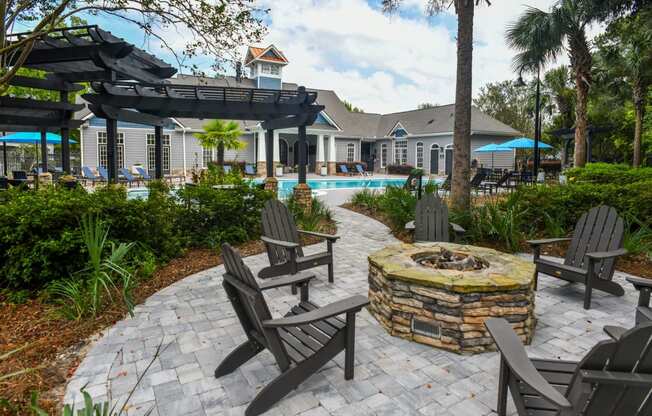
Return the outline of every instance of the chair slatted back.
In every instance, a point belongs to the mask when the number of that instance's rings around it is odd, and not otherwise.
[[[624,334],[618,341],[611,340],[599,342],[578,365],[578,369],[574,375],[567,393],[567,397],[576,410],[584,410],[582,415],[589,416],[648,415],[652,407],[652,397],[650,397],[650,388],[626,386],[618,383],[600,384],[591,385],[581,381],[579,374],[580,370],[606,371],[636,374],[652,374],[652,323],[647,323],[638,326]]]
[[[226,243],[222,245],[222,254],[226,272],[224,276],[224,285],[230,300],[245,332],[251,340],[263,345],[274,355],[281,370],[285,372],[290,362],[287,352],[276,329],[262,327],[262,322],[272,319],[272,317],[264,297],[251,271],[243,262],[239,252]]]
[[[262,212],[262,230],[264,236],[277,240],[300,244],[300,240],[296,225],[293,216],[287,207],[281,202],[275,199],[271,199],[266,202]],[[274,265],[286,262],[288,258],[287,250],[277,246],[267,245],[267,251],[270,264]],[[303,256],[303,252],[300,246],[297,250],[297,257]]]
[[[136,167],[137,172],[141,175],[143,179],[147,180],[151,179],[147,171],[142,167]]]
[[[130,182],[135,180],[135,178],[127,168],[120,168],[119,171],[119,173],[125,177]]]
[[[470,183],[471,187],[478,187],[486,178],[486,174],[483,172],[479,172],[475,174]]]
[[[339,165],[339,166],[341,173],[347,174],[349,173],[348,168],[346,165]]]
[[[496,182],[496,185],[499,187],[503,186],[509,181],[511,177],[511,173],[507,172],[504,172]]]
[[[91,169],[87,166],[83,166],[82,168],[83,176],[86,178],[91,179],[95,179],[96,177],[93,173]]]
[[[613,207],[603,205],[593,208],[582,215],[576,225],[570,245],[563,264],[581,268],[585,268],[586,261],[585,257],[586,253],[607,251],[622,248],[624,233],[624,221]],[[608,280],[613,277],[615,262],[615,257],[595,263],[595,273],[597,277]]]
[[[415,226],[414,237],[415,241],[450,242],[449,230],[448,208],[442,199],[437,195],[433,193],[427,193],[416,203],[415,216]]]
[[[452,174],[448,174],[444,182],[442,183],[441,188],[442,189],[448,191],[451,189]]]

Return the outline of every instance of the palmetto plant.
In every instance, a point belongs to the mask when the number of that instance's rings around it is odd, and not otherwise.
[[[88,266],[71,278],[53,283],[50,288],[50,293],[61,299],[62,307],[62,312],[68,319],[79,319],[88,313],[94,316],[99,312],[105,295],[112,300],[112,293],[119,288],[115,281],[119,279],[123,299],[130,314],[133,315],[133,300],[131,292],[133,287],[133,276],[125,267],[126,257],[135,243],[124,243],[116,244],[108,239],[109,227],[95,217],[85,215],[81,220],[81,232],[89,257]]]
[[[247,144],[239,139],[243,133],[240,129],[238,124],[234,121],[212,120],[203,126],[204,132],[195,134],[195,136],[203,147],[207,149],[217,149],[217,162],[219,166],[224,166],[224,155],[225,149],[239,150],[245,148]]]

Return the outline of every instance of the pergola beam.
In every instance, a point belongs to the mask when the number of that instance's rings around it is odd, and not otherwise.
[[[21,87],[42,89],[60,91],[70,91],[68,92],[80,91],[84,89],[82,85],[71,83],[59,78],[53,77],[46,77],[45,79],[33,78],[22,76],[14,76],[9,82],[10,85]]]
[[[4,96],[0,96],[0,106],[5,107],[13,107],[19,109],[49,110],[60,111],[79,111],[84,108],[84,104],[75,104],[59,101],[48,101],[36,100],[28,98],[19,98]]]

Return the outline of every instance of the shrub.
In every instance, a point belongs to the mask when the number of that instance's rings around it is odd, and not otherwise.
[[[382,194],[379,192],[367,189],[364,189],[353,194],[349,202],[354,205],[374,212],[379,209],[379,202]]]
[[[466,233],[465,237],[473,242],[490,242],[505,250],[513,252],[518,250],[522,242],[526,237],[523,230],[524,226],[523,219],[525,215],[526,211],[520,211],[521,208],[517,206],[512,202],[502,202],[490,200],[481,205],[473,206],[470,212],[467,216],[460,218],[460,215],[451,214],[451,219],[455,222],[459,222],[465,225]]]
[[[412,166],[407,164],[405,165],[388,165],[387,168],[387,172],[388,174],[409,175],[412,171],[415,168]]]
[[[622,164],[596,163],[591,163],[582,168],[573,168],[566,171],[569,183],[617,184],[628,184],[636,182],[647,181],[652,180],[652,167],[636,168]]]
[[[312,197],[311,211],[305,212],[303,208],[296,203],[294,196],[290,196],[286,201],[288,208],[292,213],[298,228],[305,231],[322,232],[330,231],[329,225],[332,221],[332,214],[330,210],[322,201],[317,198]]]
[[[416,203],[416,197],[410,191],[400,187],[392,186],[388,186],[383,194],[379,198],[378,207],[385,215],[393,231],[397,232],[403,230],[406,223],[414,219],[414,214]]]

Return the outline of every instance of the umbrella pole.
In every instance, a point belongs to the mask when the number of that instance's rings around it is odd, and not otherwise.
[[[7,157],[7,144],[5,140],[3,143],[3,166],[4,176],[6,177],[8,176]]]

